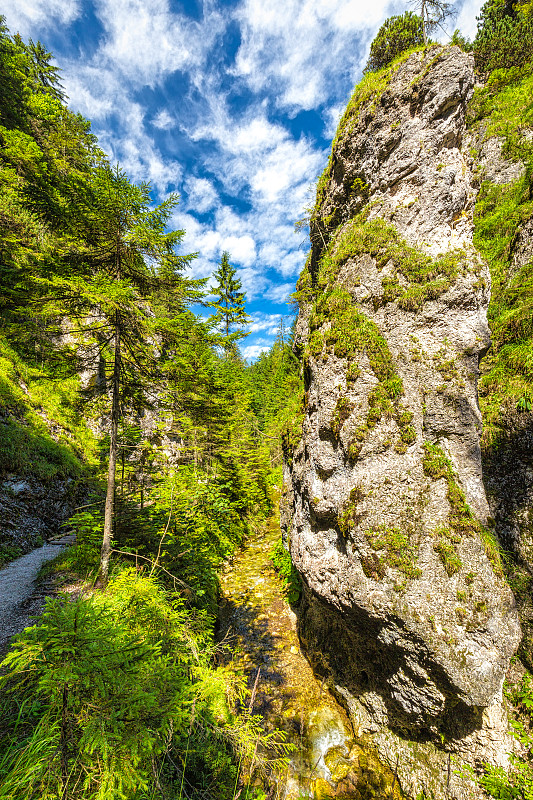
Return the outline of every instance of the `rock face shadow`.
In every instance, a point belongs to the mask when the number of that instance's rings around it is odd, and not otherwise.
[[[326,681],[330,685],[343,687],[346,693],[340,696],[342,702],[349,707],[349,697],[359,701],[380,724],[385,725],[403,739],[423,743],[428,741],[441,748],[443,740],[461,740],[481,728],[483,709],[470,707],[457,699],[457,692],[443,669],[428,655],[424,641],[411,639],[411,651],[394,643],[389,635],[384,636],[384,625],[360,608],[340,612],[313,595],[310,590],[306,588],[298,614],[298,633],[301,647],[319,680]],[[428,679],[445,697],[443,705],[437,705],[431,691],[427,687]],[[421,676],[418,664],[424,665],[425,675]],[[403,685],[398,682],[397,675],[403,676]],[[400,629],[403,623],[399,619],[395,621]]]

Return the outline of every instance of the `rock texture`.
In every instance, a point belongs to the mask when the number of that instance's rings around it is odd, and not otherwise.
[[[489,510],[482,478],[480,445],[481,421],[477,400],[478,360],[491,343],[486,315],[490,292],[489,272],[472,245],[472,211],[477,188],[465,139],[465,112],[474,88],[473,60],[457,48],[436,47],[405,59],[379,91],[353,99],[339,130],[311,226],[313,249],[306,273],[300,278],[301,309],[296,338],[303,355],[306,390],[302,438],[288,459],[284,508],[292,558],[304,581],[304,596],[299,615],[299,632],[315,668],[333,681],[358,730],[372,734],[380,755],[390,762],[406,791],[460,798],[477,796],[450,768],[450,752],[472,763],[482,759],[505,764],[510,745],[500,698],[504,676],[521,634],[512,594],[502,578],[496,548],[486,527]]]
[[[39,480],[32,476],[7,475],[0,483],[0,545],[8,557],[25,553],[52,537],[57,536],[63,532],[61,526],[74,512],[75,507],[83,502],[87,488],[71,478],[57,478],[47,482]]]

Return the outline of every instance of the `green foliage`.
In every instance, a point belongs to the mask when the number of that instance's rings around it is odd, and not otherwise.
[[[261,719],[248,713],[238,718],[236,708],[245,698],[244,686],[222,670],[213,671],[209,664],[211,654],[208,619],[186,610],[183,604],[163,591],[153,580],[130,569],[121,571],[110,583],[107,592],[71,601],[67,598],[49,600],[39,624],[22,632],[3,663],[2,740],[3,755],[0,765],[2,796],[17,799],[70,797],[105,800],[152,797],[154,790],[180,793],[184,777],[194,788],[207,778],[210,795],[221,799],[229,796],[236,771],[232,749],[249,759],[258,742],[283,753],[283,742],[261,732]],[[211,748],[214,738],[217,742],[216,754]]]
[[[81,511],[71,516],[64,525],[66,529],[76,535],[76,542],[60,553],[52,560],[44,564],[40,571],[40,577],[53,575],[59,571],[88,578],[95,578],[99,561],[103,526],[103,511],[92,510],[90,511]]]
[[[489,454],[506,435],[502,414],[507,410],[526,403],[533,389],[531,312],[533,299],[533,274],[530,262],[517,269],[512,266],[513,250],[519,229],[533,214],[531,194],[533,167],[533,151],[530,144],[520,134],[531,122],[531,93],[533,89],[533,77],[529,69],[494,70],[485,88],[475,94],[470,113],[470,125],[482,126],[486,136],[499,136],[503,138],[503,152],[506,157],[521,160],[525,166],[524,174],[512,184],[498,185],[486,181],[481,184],[474,215],[474,243],[489,264],[491,273],[491,301],[488,314],[492,335],[492,349],[483,362],[483,373],[479,388],[481,406],[484,422],[483,445]]]
[[[364,72],[377,71],[387,66],[395,59],[411,48],[421,46],[424,42],[422,18],[412,12],[408,11],[401,15],[388,18],[379,30],[371,45],[369,57]]]
[[[477,69],[483,72],[489,72],[495,69],[504,68],[519,67],[528,63],[533,59],[533,10],[530,2],[522,2],[515,0],[487,0],[481,10],[478,20],[478,30],[473,45],[473,50]]]
[[[0,795],[12,798],[138,798],[195,796],[196,789],[221,800],[230,797],[238,777],[245,784],[270,749],[283,752],[250,711],[241,713],[247,699],[243,684],[210,667],[220,566],[272,510],[272,469],[280,458],[280,433],[299,400],[298,366],[285,333],[257,367],[245,367],[236,350],[222,355],[216,350],[221,338],[189,310],[189,303],[202,298],[203,282],[187,280],[182,273],[193,256],[180,256],[177,249],[184,232],[167,230],[176,197],[154,207],[148,185],[134,186],[123,171],[109,166],[90,132],[89,122],[67,111],[50,56],[40,43],[27,45],[0,25],[0,275],[0,424],[1,469],[42,479],[65,477],[75,489],[92,468],[95,498],[67,523],[78,538],[42,574],[68,573],[91,578],[96,574],[103,525],[100,479],[106,468],[106,450],[118,454],[120,484],[109,489],[116,502],[109,589],[72,602],[60,599],[49,604],[41,622],[22,635],[6,661],[0,737]],[[87,423],[109,419],[110,406],[115,425],[98,443]],[[82,392],[76,373],[85,370],[93,376]]]
[[[472,52],[473,48],[473,43],[469,39],[465,37],[459,29],[455,29],[455,30],[450,41],[450,45],[458,47],[465,52]]]
[[[271,463],[276,468],[282,465],[282,445],[285,449],[287,459],[291,459],[293,450],[301,437],[301,427],[303,420],[303,408],[302,404],[303,390],[299,361],[294,354],[292,347],[293,337],[293,330],[287,331],[282,318],[274,346],[267,353],[263,352],[255,362],[247,368],[245,375],[249,389],[251,406],[261,431],[269,447]]]
[[[229,263],[229,253],[224,251],[218,268],[213,276],[218,283],[210,289],[217,299],[209,304],[217,310],[212,319],[212,324],[223,329],[223,344],[227,353],[231,352],[237,341],[248,335],[243,326],[249,324],[250,318],[245,310],[246,302],[246,295],[242,291],[242,282],[235,277],[237,271]]]
[[[337,400],[330,422],[331,429],[336,436],[338,436],[343,424],[349,417],[353,409],[352,405],[346,397],[342,396],[337,399]]]
[[[454,546],[458,537],[452,534],[449,541],[451,531],[447,530],[446,529],[445,534],[434,546],[435,551],[438,553],[444,566],[446,573],[450,577],[459,571],[462,566],[462,562]]]
[[[284,416],[285,423],[281,433],[281,447],[285,461],[292,466],[294,453],[302,438],[303,434],[303,425],[305,417],[305,396],[302,390],[299,395],[295,396],[287,406]]]
[[[270,557],[274,567],[281,578],[285,587],[288,601],[292,605],[297,604],[300,598],[301,592],[301,578],[294,566],[289,552],[285,548],[281,539],[272,552]]]

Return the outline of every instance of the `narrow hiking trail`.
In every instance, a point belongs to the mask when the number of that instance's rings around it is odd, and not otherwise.
[[[277,728],[286,731],[289,739],[296,747],[285,774],[270,783],[268,797],[284,800],[338,798],[360,800],[401,797],[392,772],[382,764],[364,743],[355,739],[349,719],[325,686],[316,679],[308,662],[300,650],[297,632],[297,618],[285,598],[283,585],[273,568],[270,555],[280,537],[279,520],[274,515],[258,535],[253,537],[228,565],[221,577],[222,598],[219,617],[220,638],[229,637],[235,669],[244,669],[252,686],[260,669],[254,712],[263,715],[266,730]]]
[[[74,536],[64,536],[57,540],[47,543],[16,559],[0,569],[0,660],[5,655],[12,637],[33,623],[32,617],[40,613],[44,606],[45,598],[56,592],[55,585],[49,582],[35,583],[41,567],[53,558],[74,540]]]

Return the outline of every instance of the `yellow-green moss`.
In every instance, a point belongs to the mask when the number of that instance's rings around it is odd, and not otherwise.
[[[440,538],[434,548],[439,554],[449,576],[458,571],[462,567],[455,545],[459,543],[463,535],[478,535],[484,544],[486,554],[496,574],[502,577],[504,573],[499,548],[495,538],[474,516],[466,501],[464,492],[459,486],[450,461],[439,446],[426,442],[424,446],[423,468],[426,475],[433,480],[445,479],[447,486],[447,497],[450,507],[447,527],[437,529],[436,533]]]
[[[398,570],[408,579],[418,578],[421,574],[421,570],[416,565],[418,558],[418,545],[413,543],[408,533],[395,526],[391,527],[382,525],[374,529],[365,531],[365,535],[372,548],[378,552],[378,557],[381,564]]]
[[[83,473],[83,464],[96,463],[96,440],[78,409],[79,378],[75,377],[56,379],[44,370],[27,364],[5,340],[0,339],[0,414],[2,421],[0,428],[0,450],[2,454],[0,471],[6,473],[31,474],[42,480],[49,480],[59,476],[77,477]]]

